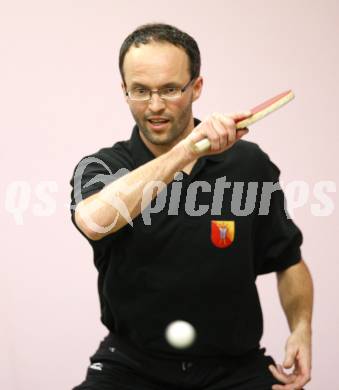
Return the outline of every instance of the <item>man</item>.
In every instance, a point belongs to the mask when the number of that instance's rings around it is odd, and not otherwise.
[[[127,37],[121,48],[119,61],[123,92],[135,121],[130,140],[119,142],[82,159],[77,166],[72,177],[72,221],[93,247],[95,265],[98,270],[98,283],[102,321],[109,331],[91,360],[85,381],[74,389],[126,389],[149,390],[153,389],[260,390],[276,389],[281,390],[301,389],[310,379],[311,363],[311,324],[313,287],[308,269],[301,256],[302,233],[284,211],[284,194],[275,186],[267,197],[266,183],[277,184],[280,171],[256,144],[241,139],[249,129],[236,130],[235,121],[248,117],[251,113],[214,114],[201,121],[192,116],[192,103],[200,97],[204,80],[200,75],[200,54],[195,39],[174,27],[163,24],[149,24],[140,27]],[[261,308],[255,282],[257,275],[277,271],[279,295],[291,332],[286,344],[285,368],[295,367],[290,375],[259,347],[263,329]],[[168,343],[164,335],[167,325],[176,320],[185,320],[193,326],[197,335],[194,343],[185,349],[176,349]],[[198,151],[194,144],[207,137],[211,144],[208,151]],[[247,184],[247,197],[244,208],[242,196],[239,192],[239,182]],[[225,237],[221,239],[220,227],[226,228]]]

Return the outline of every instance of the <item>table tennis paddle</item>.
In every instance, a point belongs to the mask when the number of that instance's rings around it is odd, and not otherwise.
[[[288,90],[258,105],[250,110],[252,114],[251,116],[243,120],[235,120],[237,130],[244,128],[254,123],[263,118],[269,114],[275,111],[290,101],[294,98],[294,94],[292,90]],[[207,150],[210,146],[210,141],[206,138],[194,144],[197,152],[203,152]]]

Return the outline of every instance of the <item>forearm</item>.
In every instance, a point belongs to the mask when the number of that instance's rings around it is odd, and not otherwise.
[[[146,206],[145,199],[151,201],[163,187],[172,181],[175,173],[183,169],[185,166],[194,161],[194,157],[188,154],[186,150],[181,145],[177,145],[168,152],[141,166],[111,183],[107,185],[99,192],[81,202],[81,206],[77,211],[76,219],[79,223],[86,235],[95,240],[100,239],[109,234],[116,232],[128,223],[127,219],[121,215],[118,209],[115,206],[117,198],[124,206],[132,220],[139,215]],[[112,226],[107,232],[101,233],[90,228],[88,221],[102,228]],[[150,184],[155,181],[161,182],[160,188],[153,190]]]
[[[297,328],[304,328],[311,331],[311,327],[313,306],[313,284],[310,272],[302,259],[298,264],[290,267],[283,271],[277,273],[278,289],[281,304],[286,315],[290,330],[293,331]]]

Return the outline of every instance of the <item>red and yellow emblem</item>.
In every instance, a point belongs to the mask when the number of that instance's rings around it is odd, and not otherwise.
[[[211,220],[211,240],[213,244],[217,247],[221,248],[225,248],[231,245],[234,240],[235,232],[235,222],[233,221]]]

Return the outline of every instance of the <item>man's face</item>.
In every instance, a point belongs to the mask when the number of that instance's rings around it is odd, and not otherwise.
[[[123,91],[129,90],[137,86],[152,89],[157,89],[165,86],[177,86],[181,88],[190,81],[189,59],[184,50],[169,43],[155,43],[154,42],[138,47],[132,46],[127,53],[124,60],[124,72],[126,87],[122,84]],[[162,100],[157,93],[153,94],[151,101],[134,101],[126,98],[135,121],[146,140],[156,145],[170,146],[181,136],[183,136],[193,122],[192,109],[192,102],[200,96],[202,85],[202,78],[200,77],[189,85],[181,97],[174,100]],[[165,118],[169,121],[164,125],[160,126],[153,125],[149,120],[150,117],[160,117]],[[167,85],[172,82],[174,85]]]

